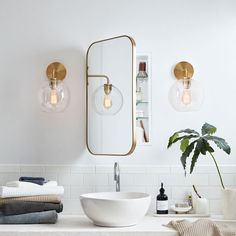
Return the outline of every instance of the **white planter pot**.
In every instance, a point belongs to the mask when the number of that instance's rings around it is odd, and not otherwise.
[[[194,196],[192,200],[193,200],[193,209],[195,213],[195,214],[199,214],[208,215],[209,213],[209,201],[205,198],[199,198]]]
[[[225,189],[221,192],[223,192],[223,214],[225,219],[230,220],[236,220],[236,189],[232,189],[228,188],[229,189]]]

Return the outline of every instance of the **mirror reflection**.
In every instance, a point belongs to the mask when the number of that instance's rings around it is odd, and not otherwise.
[[[133,39],[127,36],[121,36],[113,38],[99,41],[92,43],[87,52],[87,90],[87,103],[86,107],[87,111],[87,146],[90,152],[95,155],[117,155],[119,156],[128,155],[132,153],[135,147],[135,107],[136,103],[135,98],[136,87],[135,70],[135,44]]]

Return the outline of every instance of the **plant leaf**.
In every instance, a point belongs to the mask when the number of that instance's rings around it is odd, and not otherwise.
[[[171,136],[170,137],[168,143],[167,148],[169,148],[179,136],[177,132],[175,133]]]
[[[188,129],[181,130],[175,133],[181,134],[180,133],[194,134],[198,135],[199,137],[199,133],[196,131],[192,129],[186,128]]]
[[[189,144],[189,139],[187,138],[183,138],[185,139],[182,139],[180,147],[181,151],[184,152]]]
[[[196,147],[199,151],[201,154],[206,155],[206,147],[204,141],[204,139],[203,138],[199,138],[197,141],[197,146]]]
[[[207,134],[211,135],[215,133],[217,130],[217,128],[212,125],[211,125],[207,123],[205,123],[202,127],[201,129],[202,135],[206,135]]]
[[[180,137],[179,138],[179,134],[183,133],[187,134],[196,135],[194,136],[198,137],[201,135],[198,132],[192,129],[186,128],[188,129],[181,130],[177,132],[176,132],[171,136],[170,136],[167,147],[168,148],[174,143],[182,139],[183,137],[184,139],[186,135],[184,135]]]
[[[215,151],[214,150],[210,145],[208,141],[203,138],[205,145],[206,151],[211,152],[211,153]]]
[[[173,144],[182,139],[188,139],[200,137],[197,135],[186,135],[179,137],[178,135],[177,139],[175,136],[173,139],[171,138],[173,135],[169,138],[169,140],[167,148],[168,148]]]
[[[200,153],[205,156],[207,151],[212,152],[214,152],[214,150],[207,141],[203,138],[199,138],[196,142],[197,142],[197,144],[195,148],[191,163],[190,170],[190,175],[193,172],[195,165],[200,154]]]
[[[184,169],[185,171],[186,167],[186,163],[187,157],[189,157],[190,154],[194,148],[194,146],[196,142],[196,140],[192,142],[186,149],[182,154],[181,157],[181,162]]]
[[[198,138],[198,136],[196,135],[183,135],[185,136],[178,137],[178,138],[174,140],[172,144],[177,142],[182,139],[189,139],[194,138]]]
[[[196,163],[200,153],[200,151],[196,145],[196,148],[195,148],[191,163],[190,170],[190,175],[193,171],[195,166],[195,162]]]
[[[206,155],[206,153],[207,151],[212,152],[214,152],[214,149],[212,148],[207,140],[203,138],[199,138],[197,141],[197,147],[199,150],[201,154]]]
[[[212,136],[208,135],[209,136],[205,136],[204,139],[213,141],[218,147],[228,154],[230,154],[231,150],[231,149],[227,142],[222,138],[216,136]]]

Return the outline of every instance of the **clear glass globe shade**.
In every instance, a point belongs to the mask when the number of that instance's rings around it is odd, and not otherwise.
[[[39,101],[44,112],[61,112],[65,110],[69,102],[70,94],[69,96],[69,91],[66,85],[63,83],[59,81],[55,89],[50,88],[49,84],[48,82],[43,85],[40,89],[39,94]]]
[[[93,95],[93,106],[96,112],[101,115],[114,115],[118,113],[121,109],[123,105],[123,97],[119,89],[112,85],[112,89],[109,95],[105,94],[104,89],[104,85],[103,85],[98,88],[95,91]]]
[[[189,89],[184,88],[183,81],[184,80],[177,80],[171,87],[169,91],[169,101],[172,107],[177,111],[185,112],[199,110],[201,107],[203,103],[204,99],[204,91],[203,89],[195,80],[191,79],[191,84]]]

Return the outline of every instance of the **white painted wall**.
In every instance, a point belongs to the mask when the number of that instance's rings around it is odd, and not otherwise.
[[[232,0],[180,0],[172,1],[148,0],[144,1],[110,0],[49,0],[45,1],[15,0],[0,0],[0,66],[1,70],[0,89],[0,163],[57,164],[84,164],[105,163],[109,164],[117,160],[126,164],[179,164],[179,154],[178,149],[166,150],[167,139],[172,132],[187,127],[199,129],[205,121],[217,126],[219,130],[218,134],[226,138],[232,147],[232,155],[228,158],[222,151],[217,152],[217,158],[221,164],[235,164],[236,135],[235,131],[236,72],[235,68],[236,44],[236,1]],[[147,52],[152,54],[152,138],[152,146],[139,146],[131,157],[123,158],[93,158],[85,148],[85,54],[89,44],[96,40],[127,33],[136,40],[138,52]],[[186,60],[192,63],[195,68],[195,78],[205,86],[206,96],[204,106],[201,111],[192,113],[178,113],[171,108],[168,102],[168,90],[174,81],[172,73],[173,65],[182,60]],[[71,93],[71,100],[68,108],[63,114],[48,114],[41,112],[37,98],[38,91],[43,82],[47,65],[54,61],[60,61],[64,63],[68,72],[66,81]],[[212,163],[203,157],[201,163]]]

